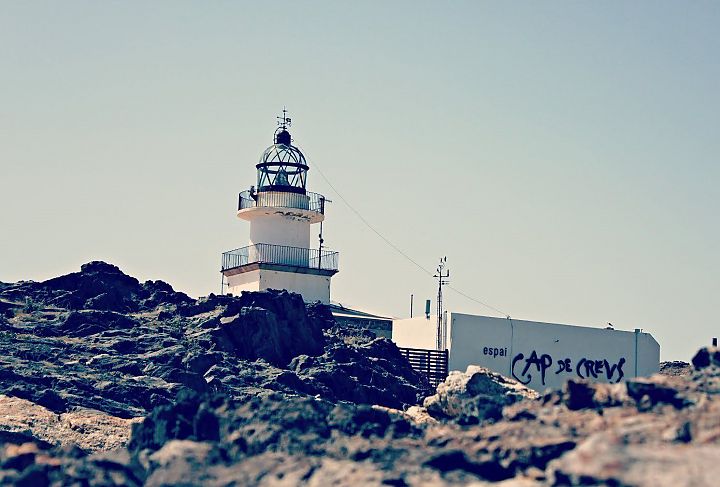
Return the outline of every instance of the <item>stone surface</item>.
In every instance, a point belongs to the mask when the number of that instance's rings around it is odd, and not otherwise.
[[[720,348],[714,347],[706,347],[699,350],[692,360],[692,363],[696,370],[703,369],[709,367],[720,367]]]
[[[514,380],[505,377],[486,368],[470,365],[464,373],[459,371],[451,371],[447,379],[438,385],[436,394],[425,399],[423,405],[432,416],[442,418],[452,418],[462,424],[472,424],[487,420],[500,419],[503,407],[522,399],[534,399],[539,397],[538,393]]]
[[[660,365],[659,373],[663,375],[676,376],[686,376],[691,374],[693,370],[693,366],[690,363],[682,361],[670,361],[666,362],[661,362]]]
[[[179,391],[222,392],[238,399],[262,390],[299,394],[400,408],[417,402],[427,391],[427,382],[412,370],[394,345],[386,340],[352,340],[335,329],[331,313],[321,305],[304,306],[301,296],[287,292],[243,293],[240,297],[213,296],[195,301],[161,281],[140,282],[111,265],[99,261],[83,265],[80,271],[40,283],[26,282],[4,285],[0,291],[1,302],[14,303],[11,315],[0,322],[0,393],[28,400],[61,414],[74,407],[93,409],[121,418],[140,417],[159,405],[171,403]]]
[[[706,485],[716,483],[720,442],[720,370],[715,349],[700,350],[690,368],[672,365],[662,374],[611,385],[572,380],[541,397],[514,381],[478,367],[451,376],[421,408],[420,401],[430,394],[427,382],[416,374],[392,343],[365,332],[338,327],[323,305],[306,306],[292,293],[248,293],[239,297],[213,296],[194,301],[159,281],[138,282],[107,263],[92,263],[76,273],[41,283],[0,284],[0,425],[0,484],[41,486],[238,485],[260,486],[457,485],[524,487],[575,485]]]
[[[27,441],[36,440],[47,445],[64,446],[76,446],[87,452],[112,450],[126,445],[130,437],[131,425],[142,420],[142,418],[126,419],[118,418],[95,410],[79,409],[61,414],[57,414],[32,402],[17,398],[0,395],[0,433],[6,435],[26,435]]]
[[[587,439],[574,450],[551,464],[550,481],[555,485],[619,485],[657,487],[704,486],[715,485],[720,477],[720,445],[716,444],[691,446],[675,443],[653,444],[628,444],[616,434],[599,433]]]

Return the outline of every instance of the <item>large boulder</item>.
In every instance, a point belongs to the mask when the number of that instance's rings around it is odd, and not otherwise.
[[[710,367],[720,367],[720,348],[716,347],[705,347],[700,349],[692,359],[692,363],[696,370],[701,370]]]
[[[451,418],[461,424],[472,424],[487,420],[500,419],[504,407],[522,399],[537,399],[539,396],[537,392],[514,380],[483,367],[470,365],[465,372],[451,371],[446,380],[438,385],[436,394],[426,398],[423,405],[431,415],[437,418]]]
[[[315,389],[324,397],[333,400],[343,400],[361,404],[376,404],[392,408],[402,408],[414,405],[431,390],[424,376],[414,371],[393,342],[384,338],[376,338],[371,341],[358,344],[349,344],[344,341],[334,340],[327,345],[323,354],[317,357],[298,356],[288,366],[294,370],[298,377]]]
[[[238,298],[230,302],[221,315],[218,326],[212,333],[218,349],[232,353],[239,358],[253,360],[261,358],[276,366],[285,366],[297,355],[322,355],[325,342],[322,328],[319,323],[308,317],[304,303],[300,295],[283,291],[269,291],[261,293],[244,293]]]
[[[51,300],[52,304],[71,309],[92,309],[122,312],[130,312],[138,309],[138,304],[134,298],[140,294],[142,288],[138,280],[125,274],[116,266],[99,261],[94,261],[81,266],[80,272],[72,273],[42,282],[43,287],[48,291],[57,293],[57,297]]]

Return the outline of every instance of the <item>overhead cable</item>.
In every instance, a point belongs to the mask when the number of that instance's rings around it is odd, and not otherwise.
[[[313,166],[337,196],[366,226],[389,246],[420,270],[429,276],[434,277],[433,273],[425,268],[401,249],[382,234],[362,216],[363,215],[349,203],[335,187],[325,175],[314,160]],[[467,299],[483,306],[509,318],[508,314],[480,300],[473,297],[450,285],[447,287]]]

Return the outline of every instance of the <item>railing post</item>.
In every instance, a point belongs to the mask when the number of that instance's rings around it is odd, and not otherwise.
[[[442,368],[443,381],[447,378],[449,371],[449,353],[447,349],[446,348],[443,352],[443,370]]]
[[[429,381],[431,381],[430,370],[431,354],[429,349],[427,352],[426,371],[426,376],[427,376]]]

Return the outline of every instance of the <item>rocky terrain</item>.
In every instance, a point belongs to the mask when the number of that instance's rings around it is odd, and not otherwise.
[[[693,370],[693,366],[689,363],[682,361],[670,361],[666,362],[661,362],[660,364],[659,373],[663,375],[674,376],[687,376],[692,374]]]
[[[20,485],[477,485],[531,486],[552,485],[711,485],[720,474],[720,350],[703,348],[693,359],[693,365],[668,367],[677,372],[610,385],[569,380],[562,389],[541,396],[516,382],[477,366],[453,374],[435,391],[430,391],[426,381],[414,372],[392,343],[362,331],[338,328],[323,305],[305,305],[300,297],[286,292],[246,293],[239,297],[217,296],[194,300],[158,280],[141,283],[109,264],[93,261],[76,273],[42,282],[0,283],[0,483]]]

